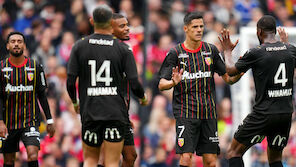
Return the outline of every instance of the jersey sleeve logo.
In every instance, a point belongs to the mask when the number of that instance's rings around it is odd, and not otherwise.
[[[28,75],[28,80],[31,81],[33,80],[34,76],[34,75],[35,74],[31,73],[26,74]]]
[[[211,57],[205,57],[205,61],[207,65],[211,65],[212,64],[212,60]]]

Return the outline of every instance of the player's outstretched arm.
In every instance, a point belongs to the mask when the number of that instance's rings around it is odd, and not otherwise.
[[[160,80],[158,87],[160,91],[166,90],[170,89],[178,84],[182,79],[183,70],[182,68],[179,72],[178,66],[177,66],[172,69],[172,76],[171,80],[169,80],[162,78]]]
[[[241,73],[234,76],[229,76],[226,72],[222,77],[223,79],[226,83],[231,85],[235,83],[240,80],[240,79],[244,74],[245,73]]]
[[[221,38],[219,35],[218,38],[222,46],[224,52],[225,58],[226,71],[229,76],[234,76],[240,74],[240,73],[235,66],[235,64],[232,59],[232,50],[234,49],[238,42],[238,39],[235,44],[232,43],[230,39],[229,30],[223,29],[221,32]]]
[[[278,27],[277,30],[280,37],[280,41],[286,43],[288,43],[288,35],[285,30],[284,28],[280,27]]]

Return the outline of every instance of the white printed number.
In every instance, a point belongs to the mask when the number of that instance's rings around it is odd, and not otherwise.
[[[274,77],[274,83],[277,84],[281,83],[283,88],[285,85],[286,87],[286,83],[288,82],[288,80],[286,76],[286,72],[285,63],[281,63],[279,66],[277,71]],[[281,75],[281,79],[280,77]]]
[[[182,126],[178,126],[179,130],[180,128],[181,130],[178,136],[180,138],[182,135],[185,129],[185,126],[183,124]]]
[[[111,64],[110,60],[105,60],[102,64],[97,73],[96,72],[96,61],[94,60],[89,60],[88,64],[91,66],[91,86],[96,86],[96,83],[99,82],[105,82],[105,86],[110,86],[110,84],[113,80],[112,76],[111,78],[110,75],[110,64]],[[102,75],[105,71],[105,75],[103,78]]]

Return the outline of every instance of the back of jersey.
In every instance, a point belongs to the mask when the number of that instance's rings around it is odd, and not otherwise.
[[[295,62],[295,48],[290,45],[285,44],[281,42],[274,43],[267,43],[263,44],[257,48],[253,49],[248,52],[237,62],[236,67],[241,71],[245,71],[249,68],[252,68],[255,84],[256,91],[256,95],[254,109],[255,112],[259,112],[264,114],[285,113],[291,113],[293,110],[292,101],[293,85],[293,81]]]
[[[121,81],[123,77],[123,73],[125,70],[125,62],[126,60],[123,48],[116,38],[110,35],[96,34],[91,35],[82,39],[75,44],[72,50],[68,66],[68,74],[74,75],[79,77],[79,89],[80,109],[82,120],[82,122],[86,121],[109,120],[124,120],[125,110],[126,106],[121,92],[122,88]]]

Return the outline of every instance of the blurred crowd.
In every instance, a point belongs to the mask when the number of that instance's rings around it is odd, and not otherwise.
[[[134,125],[135,144],[138,154],[135,167],[155,167],[178,166],[178,157],[175,153],[175,122],[172,112],[172,90],[159,92],[157,87],[158,81],[157,73],[169,49],[184,40],[183,23],[183,16],[190,11],[198,11],[203,13],[205,28],[203,40],[216,45],[218,49],[221,49],[217,36],[223,27],[228,27],[232,35],[239,34],[240,27],[245,26],[254,27],[261,16],[265,14],[270,14],[276,17],[278,26],[293,27],[296,23],[296,0],[290,0],[108,0],[0,0],[0,59],[7,57],[6,40],[8,33],[12,31],[19,31],[25,34],[27,45],[26,55],[39,61],[44,67],[47,76],[48,88],[47,94],[50,107],[56,126],[56,135],[52,138],[46,136],[44,123],[40,128],[43,135],[39,157],[40,167],[80,167],[83,161],[82,152],[81,129],[80,118],[75,112],[66,90],[66,80],[67,74],[66,67],[72,47],[76,40],[92,33],[93,29],[89,22],[93,9],[100,4],[108,4],[118,13],[122,14],[128,18],[130,26],[130,40],[126,42],[132,47],[140,76],[149,95],[150,103],[149,107],[139,107],[137,100],[131,100],[130,118]],[[221,78],[215,75],[218,118],[218,128],[220,139],[221,152],[217,166],[222,167],[228,166],[225,155],[231,139],[233,130],[237,128],[232,125],[231,90],[229,86],[225,84]],[[285,167],[296,167],[296,120],[294,115],[288,146],[284,151],[283,158]],[[257,144],[251,151],[252,167],[267,167],[266,139],[261,144]],[[20,151],[17,155],[16,166],[24,167],[26,158],[25,146],[21,145]],[[202,161],[200,157],[195,156],[192,163],[192,167],[202,167]],[[4,161],[1,156],[0,163]]]

